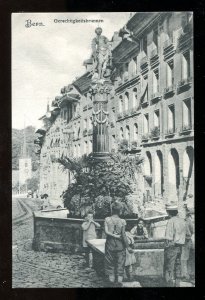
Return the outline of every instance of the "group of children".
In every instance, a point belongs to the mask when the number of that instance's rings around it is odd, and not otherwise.
[[[125,232],[126,225],[126,221],[120,218],[121,210],[121,203],[115,202],[112,206],[112,216],[105,218],[104,229],[106,235],[105,252],[105,258],[104,262],[105,274],[112,285],[122,286],[124,272],[125,270],[128,281],[132,281],[132,265],[136,263],[136,259],[132,247],[135,239],[148,239],[148,233],[144,224],[143,220],[139,218],[136,225],[132,228],[130,232]],[[189,279],[187,264],[190,254],[190,250],[194,244],[192,240],[194,235],[194,229],[190,211],[186,209],[186,215],[185,219],[179,217],[177,204],[169,204],[166,208],[169,219],[166,226],[165,237],[164,260],[164,277],[166,286],[179,286],[181,279]],[[85,240],[96,239],[96,229],[101,225],[93,220],[93,212],[89,211],[87,214],[85,221],[82,225],[83,233],[83,244],[85,251],[86,262],[89,267],[89,251]]]
[[[133,252],[132,246],[135,239],[148,239],[148,234],[146,228],[144,227],[144,223],[142,219],[138,219],[136,226],[135,225],[129,233],[125,231],[126,224],[125,220],[120,218],[121,208],[122,210],[121,203],[115,202],[112,206],[112,216],[105,218],[104,229],[106,235],[105,252],[105,274],[111,284],[115,284],[121,287],[125,270],[127,278],[130,282],[132,279],[132,266],[136,261],[135,256]],[[100,227],[100,224],[93,220],[93,212],[89,211],[86,216],[85,221],[82,225],[83,233],[83,246],[85,251],[86,265],[89,266],[89,255],[90,255],[86,241],[87,240],[96,238],[96,233],[95,229]]]

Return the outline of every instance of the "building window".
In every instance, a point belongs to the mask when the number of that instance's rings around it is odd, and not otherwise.
[[[184,80],[190,77],[190,53],[188,50],[186,53],[182,54],[182,80]]]
[[[119,98],[119,112],[122,112],[123,104],[123,100],[121,95]]]
[[[84,119],[84,129],[87,129],[87,119]]]
[[[166,85],[167,87],[171,87],[174,83],[174,64],[173,60],[169,60],[171,61],[167,62],[166,67],[167,68],[166,73]]]
[[[160,125],[160,115],[159,110],[156,110],[154,113],[154,127],[158,127],[159,129]]]
[[[157,28],[153,30],[153,41],[157,48],[158,48],[158,29]]]
[[[154,160],[155,160],[154,184],[154,193],[156,197],[164,195],[163,194],[163,182],[164,178],[163,173],[163,159],[161,151],[158,150],[155,154]]]
[[[128,125],[127,124],[125,133],[125,137],[129,142],[130,140],[130,129]]]
[[[175,132],[175,109],[174,105],[170,105],[169,107],[168,105],[168,132]]]
[[[80,110],[80,103],[77,103],[76,108],[76,114],[78,114]]]
[[[115,139],[115,135],[112,135],[112,147],[114,150],[116,141]]]
[[[82,156],[81,155],[81,146],[82,145],[78,144],[78,157]]]
[[[146,74],[145,76],[141,76],[141,101],[142,103],[146,103],[148,100],[148,77]]]
[[[135,88],[133,89],[132,98],[132,106],[133,108],[137,106],[137,88]]]
[[[88,120],[88,129],[92,129],[92,119],[91,116]]]
[[[80,128],[79,126],[77,133],[77,137],[79,140],[80,136]]]
[[[185,128],[190,129],[191,127],[191,100],[189,99],[185,100],[183,102],[183,128]]]
[[[144,134],[148,134],[149,130],[149,116],[150,115],[146,114],[144,116],[143,126],[143,130]]]
[[[68,121],[68,110],[66,108],[64,111],[64,120],[67,121]]]
[[[89,140],[89,153],[92,153],[92,140]]]
[[[88,144],[86,140],[84,143],[84,154],[88,154]]]
[[[128,110],[129,106],[129,94],[130,93],[126,92],[124,97],[125,109],[126,110]]]
[[[74,150],[73,153],[74,151],[73,156],[76,157],[77,155],[77,146],[75,144],[74,149]]]
[[[123,129],[121,126],[120,131],[120,138],[123,139],[124,138]]]
[[[69,105],[68,110],[68,123],[72,118],[72,107],[73,106]]]
[[[140,50],[141,52],[145,52],[146,56],[147,54],[147,36],[146,36],[140,40]]]
[[[136,61],[133,59],[132,59],[129,64],[129,75],[132,77],[136,75],[137,69]]]
[[[124,69],[123,76],[124,81],[127,81],[129,77],[128,69],[129,65],[129,63],[125,63],[124,65]]]
[[[136,141],[138,140],[138,126],[136,122],[134,125],[134,129],[133,140]]]
[[[152,159],[151,154],[148,150],[146,153],[144,164],[144,175],[147,176],[151,176],[152,174]]]
[[[76,105],[74,103],[73,108],[73,115],[76,116]]]
[[[158,91],[159,93],[159,70],[158,68],[154,70],[153,69],[152,75],[153,73],[152,79],[153,77],[153,83],[152,81],[153,87],[153,94],[157,93]]]

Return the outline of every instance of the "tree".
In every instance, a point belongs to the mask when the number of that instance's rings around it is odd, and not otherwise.
[[[126,200],[126,196],[133,193],[133,185],[136,179],[135,177],[136,171],[140,172],[140,166],[143,160],[137,156],[125,155],[121,153],[111,155],[109,159],[96,162],[92,155],[84,156],[80,159],[63,157],[57,161],[62,165],[64,169],[69,170],[72,174],[74,178],[74,182],[68,186],[67,190],[63,192],[62,196],[64,201],[64,205],[69,209],[71,213],[76,214],[76,206],[78,206],[78,214],[81,215],[86,210],[86,206],[95,210],[97,214],[101,214],[101,216],[106,216],[111,207],[111,203],[115,200],[121,201],[124,205],[124,212],[129,210]]]
[[[32,191],[33,192],[37,191],[38,190],[39,182],[39,178],[35,177],[31,177],[33,178],[27,180],[27,189]]]
[[[19,158],[21,157],[21,153],[23,144],[24,137],[23,139],[24,134],[24,130],[12,129],[12,169],[14,170],[18,170],[19,168]],[[27,149],[28,153],[32,160],[32,170],[34,171],[38,169],[39,159],[39,158],[35,153],[34,138],[35,140],[35,128],[31,126],[25,127],[26,135]]]

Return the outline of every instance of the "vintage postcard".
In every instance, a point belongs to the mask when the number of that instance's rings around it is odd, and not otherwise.
[[[12,13],[12,288],[79,288],[128,287],[132,288],[149,287],[195,287],[194,160],[193,13],[189,11],[164,12],[61,13]]]

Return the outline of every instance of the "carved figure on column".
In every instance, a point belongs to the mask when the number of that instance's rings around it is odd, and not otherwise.
[[[110,44],[106,36],[101,35],[103,29],[99,27],[95,29],[96,36],[92,41],[92,56],[94,63],[93,70],[95,79],[102,79],[106,78],[110,76],[111,58],[111,53]],[[96,76],[96,72],[97,74],[99,76]]]

